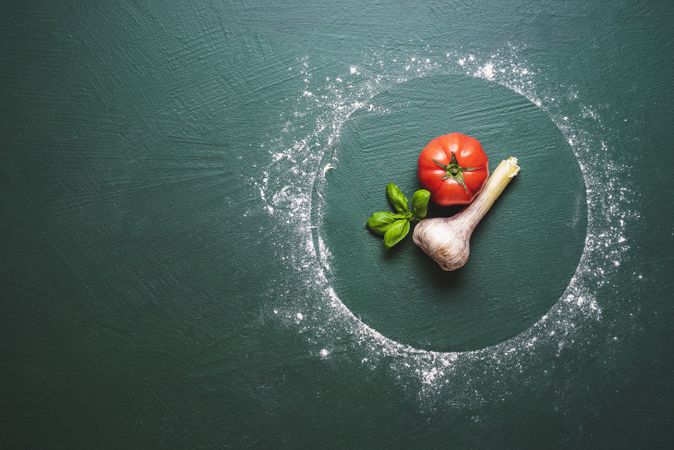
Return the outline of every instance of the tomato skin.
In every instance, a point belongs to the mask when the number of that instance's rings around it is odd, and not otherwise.
[[[461,133],[453,133],[437,137],[429,142],[420,154],[418,162],[418,177],[422,186],[431,192],[431,200],[438,205],[443,206],[469,204],[481,190],[489,174],[488,159],[478,140]],[[456,176],[450,175],[450,165],[454,173],[459,172]],[[465,188],[461,183],[461,178],[465,184]]]

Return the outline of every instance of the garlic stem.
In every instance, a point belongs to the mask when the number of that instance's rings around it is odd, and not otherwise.
[[[471,204],[463,211],[459,214],[465,216],[465,220],[474,228],[489,210],[496,200],[501,194],[509,183],[519,172],[520,168],[517,164],[517,158],[511,156],[507,159],[500,162],[498,166],[487,180],[482,190]]]

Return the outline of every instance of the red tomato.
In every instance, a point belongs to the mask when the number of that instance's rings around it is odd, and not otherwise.
[[[431,192],[431,200],[438,205],[444,206],[471,203],[475,197],[481,190],[489,174],[488,165],[488,159],[479,141],[462,133],[453,133],[441,136],[430,141],[420,154],[418,162],[418,177],[422,186]]]

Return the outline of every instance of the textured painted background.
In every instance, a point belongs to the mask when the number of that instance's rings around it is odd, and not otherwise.
[[[672,116],[674,19],[669,1],[563,2],[308,2],[2,1],[0,27],[0,448],[672,448],[674,365],[672,357],[673,192],[669,184],[674,167]],[[255,184],[270,156],[260,145],[282,129],[292,101],[305,86],[297,67],[305,60],[314,80],[345,73],[371,51],[420,51],[426,46],[487,52],[510,44],[518,46],[528,62],[561,83],[575,87],[582,100],[597,107],[611,136],[611,158],[627,167],[638,199],[639,216],[628,231],[631,252],[619,269],[618,283],[597,294],[605,315],[594,331],[610,326],[619,339],[609,349],[584,347],[551,359],[549,376],[513,383],[503,401],[464,405],[440,398],[431,410],[384,366],[367,369],[344,348],[332,347],[330,357],[321,359],[297,330],[268,319],[269,304],[294,292],[277,288],[296,276],[268,250],[276,239],[271,217],[258,211],[261,200]],[[576,205],[584,193],[578,167],[567,153],[544,161],[522,147],[529,164],[478,232],[473,264],[451,286],[457,302],[421,301],[441,297],[444,284],[409,243],[391,259],[381,256],[379,243],[362,230],[363,216],[384,206],[379,188],[396,175],[407,189],[414,189],[414,174],[399,149],[384,168],[376,156],[395,143],[416,146],[443,129],[443,119],[399,109],[378,119],[358,113],[343,131],[341,166],[328,176],[325,237],[335,246],[336,288],[353,311],[391,336],[420,347],[447,349],[477,348],[512,336],[528,326],[555,301],[578,260],[585,229],[585,212]],[[442,109],[437,96],[449,89],[469,105],[460,125],[487,143],[564,144],[560,135],[536,108],[503,89],[480,81],[443,79],[412,82],[386,93],[380,101],[394,106],[403,99]],[[544,218],[540,230],[554,234],[518,249],[529,254],[521,270],[506,274],[490,269],[488,260],[510,251],[496,236],[500,224],[527,230],[528,220],[509,211],[525,211],[528,204]],[[397,273],[424,279],[424,293],[411,302],[372,303],[372,292],[383,287],[406,290]],[[515,276],[518,289],[532,289],[509,309],[495,297],[494,286],[514,288],[503,280]],[[541,209],[541,198],[555,198],[558,209]],[[365,247],[368,264],[348,258]],[[472,292],[489,303],[468,302]],[[482,316],[484,326],[465,326]],[[457,117],[457,102],[445,113]],[[565,222],[575,210],[579,220]]]

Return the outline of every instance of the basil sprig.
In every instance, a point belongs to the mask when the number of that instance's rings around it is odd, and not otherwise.
[[[384,235],[391,224],[397,220],[399,215],[394,214],[388,211],[383,211],[379,212],[376,212],[371,215],[367,222],[368,228],[374,233],[380,236],[384,236]]]
[[[430,191],[423,189],[421,189],[414,192],[411,203],[412,207],[413,215],[418,218],[421,219],[425,218],[427,215],[428,206],[430,198]]]
[[[385,248],[390,249],[398,243],[403,240],[410,230],[412,222],[416,222],[426,217],[430,196],[430,192],[424,189],[417,190],[412,196],[411,207],[410,211],[408,199],[395,183],[389,183],[386,187],[386,192],[388,200],[395,212],[385,211],[376,212],[371,215],[367,222],[367,227],[376,235],[383,236]]]
[[[389,225],[384,235],[384,245],[387,250],[391,248],[402,240],[408,233],[410,229],[410,219],[399,219]]]
[[[408,200],[396,184],[390,182],[386,187],[386,191],[387,197],[391,205],[397,213],[409,213]]]

